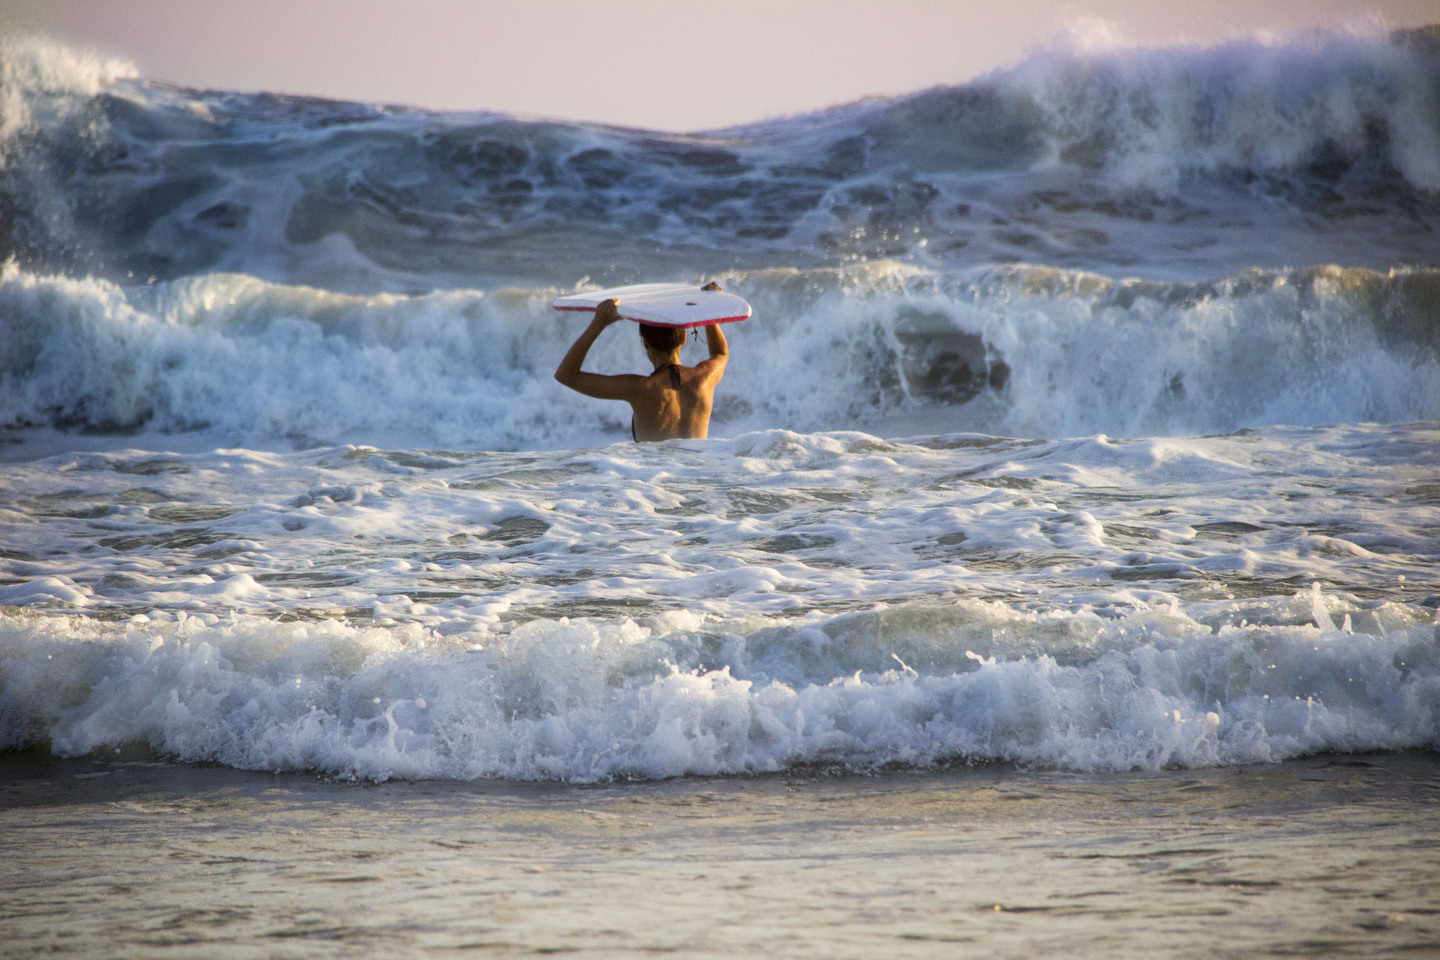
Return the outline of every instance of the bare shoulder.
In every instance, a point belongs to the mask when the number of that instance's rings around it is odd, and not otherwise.
[[[727,364],[728,358],[725,354],[707,359],[695,365],[692,369],[697,372],[702,383],[712,384],[719,381],[723,375]]]

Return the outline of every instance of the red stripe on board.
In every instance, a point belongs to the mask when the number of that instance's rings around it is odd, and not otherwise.
[[[664,323],[648,320],[642,320],[631,317],[627,317],[622,313],[621,318],[634,322],[657,326],[684,329],[747,320],[750,315],[742,315],[685,323]],[[595,312],[596,307],[552,305],[553,309],[565,311],[574,311]]]

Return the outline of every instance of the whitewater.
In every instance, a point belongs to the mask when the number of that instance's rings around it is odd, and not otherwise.
[[[0,750],[150,757],[358,779],[606,781],[829,768],[856,771],[998,762],[1088,772],[1220,767],[1337,752],[1433,750],[1440,744],[1440,675],[1435,568],[1440,539],[1440,41],[1435,30],[1339,32],[1193,48],[1050,49],[973,82],[729,129],[678,134],[551,120],[176,87],[45,40],[8,38],[0,64],[0,491]],[[566,394],[549,376],[580,324],[548,306],[558,293],[631,281],[716,281],[751,301],[755,317],[736,327],[708,441],[630,444],[627,409]],[[629,372],[642,358],[636,341],[612,332],[590,354],[595,370]]]

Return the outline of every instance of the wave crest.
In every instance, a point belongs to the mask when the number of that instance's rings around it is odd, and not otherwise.
[[[1361,175],[1383,182],[1393,170],[1417,190],[1440,191],[1440,28],[1387,35],[1377,29],[1311,33],[1282,40],[1238,40],[1211,47],[1137,48],[1088,50],[1079,42],[1041,53],[991,82],[998,88],[1023,92],[1040,111],[1050,158],[1095,171],[1114,186],[1176,192],[1185,177],[1198,174],[1297,173],[1332,182]]]

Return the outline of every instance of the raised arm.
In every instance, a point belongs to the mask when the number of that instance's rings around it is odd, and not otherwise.
[[[706,327],[707,344],[709,351],[709,359],[696,366],[704,369],[707,377],[711,383],[718,381],[722,376],[728,360],[728,344],[719,324],[711,324]],[[701,290],[720,292],[723,288],[716,282],[712,281],[703,286]]]
[[[613,376],[584,372],[582,367],[589,350],[604,329],[621,319],[616,310],[616,300],[606,300],[599,305],[591,322],[572,345],[555,371],[554,377],[560,383],[585,395],[601,399],[617,399],[628,400],[639,392],[643,385],[643,378],[632,375]]]
[[[719,324],[712,324],[706,327],[707,335],[707,341],[710,359],[728,359],[728,344]]]
[[[728,344],[719,324],[711,324],[706,327],[706,334],[709,353],[709,358],[697,365],[696,369],[702,371],[707,381],[713,385],[723,376],[728,360]]]

